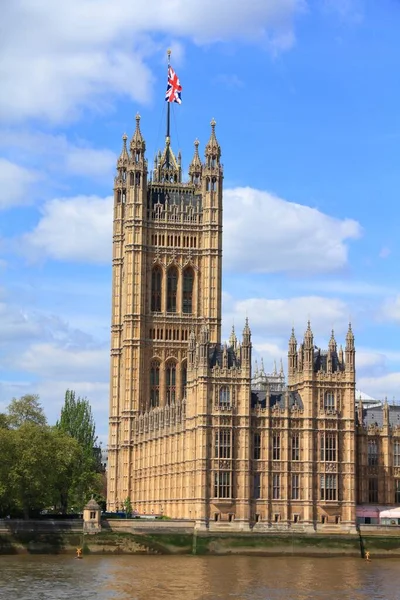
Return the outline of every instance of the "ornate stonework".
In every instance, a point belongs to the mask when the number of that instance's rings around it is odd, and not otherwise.
[[[368,494],[368,478],[379,477],[367,461],[368,438],[379,437],[388,470],[392,467],[390,431],[384,424],[359,425],[356,437],[354,336],[349,326],[344,350],[337,348],[333,332],[326,352],[316,348],[309,323],[302,343],[298,344],[293,331],[289,341],[287,386],[284,379],[283,366],[266,375],[262,364],[252,379],[250,330],[247,320],[240,341],[233,330],[228,343],[221,344],[222,217],[223,168],[220,162],[221,152],[212,120],[210,138],[206,146],[204,162],[200,160],[198,140],[189,170],[189,182],[182,182],[181,157],[175,158],[168,138],[164,151],[155,156],[153,174],[149,174],[139,116],[128,150],[127,136],[123,136],[123,148],[117,164],[114,193],[111,373],[108,479],[108,510],[119,510],[128,496],[140,513],[162,513],[174,518],[192,518],[206,525],[215,520],[237,521],[250,525],[260,520],[281,527],[296,522],[317,528],[321,522],[348,528],[355,524],[356,491],[362,502]],[[364,483],[359,476],[356,459],[364,470]],[[398,423],[392,427],[400,439]],[[378,482],[378,494],[382,492],[384,483]]]

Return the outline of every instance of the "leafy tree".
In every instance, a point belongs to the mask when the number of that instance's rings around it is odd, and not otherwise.
[[[62,498],[62,512],[67,512],[70,506],[80,510],[91,493],[99,491],[101,484],[101,476],[97,473],[98,456],[97,439],[92,411],[88,400],[77,397],[74,391],[66,390],[65,399],[60,418],[56,426],[60,431],[70,436],[76,440],[81,450],[81,454],[69,471],[69,476],[64,481],[64,491],[59,493]]]
[[[133,509],[132,503],[130,497],[128,496],[123,503],[125,514],[126,512],[126,517],[130,517],[132,515]]]
[[[1,458],[0,463],[0,515],[6,515],[10,513],[14,502],[12,495],[10,474],[14,463],[14,459],[17,453],[15,436],[15,432],[5,427],[0,427],[0,454]]]
[[[27,394],[18,399],[14,398],[8,406],[7,409],[7,421],[10,427],[17,429],[24,424],[30,424],[40,426],[44,426],[47,424],[47,420],[39,401],[39,396],[34,394]]]
[[[6,414],[4,413],[0,413],[0,429],[8,429],[9,425],[8,418]]]

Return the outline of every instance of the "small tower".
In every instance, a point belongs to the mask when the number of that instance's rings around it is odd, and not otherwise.
[[[243,330],[242,343],[241,350],[242,348],[242,361],[245,366],[250,367],[251,365],[251,350],[252,346],[251,341],[251,331],[249,325],[248,318],[246,317],[245,325]]]
[[[293,327],[290,337],[288,347],[288,380],[289,386],[292,382],[295,374],[297,370],[297,341],[295,335],[295,331]]]
[[[194,155],[190,164],[189,169],[189,174],[191,183],[197,188],[201,186],[202,169],[202,165],[198,150],[199,146],[199,141],[197,138],[194,143],[195,148]]]
[[[348,331],[346,336],[345,357],[345,368],[346,372],[351,373],[355,373],[355,354],[354,335],[352,330],[351,323],[349,323]]]
[[[307,327],[304,337],[304,360],[303,369],[305,373],[307,372],[311,377],[313,372],[314,352],[314,342],[313,335],[310,324],[309,320]]]

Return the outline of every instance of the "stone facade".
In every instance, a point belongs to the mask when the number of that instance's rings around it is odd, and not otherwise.
[[[108,510],[119,510],[128,496],[139,513],[162,513],[173,518],[195,519],[199,527],[231,522],[244,530],[253,526],[313,528],[326,525],[349,531],[356,522],[356,492],[362,495],[362,484],[357,482],[357,454],[363,457],[364,429],[356,442],[356,432],[363,428],[356,424],[354,335],[349,325],[344,351],[337,346],[333,333],[326,352],[316,348],[309,322],[302,343],[298,345],[293,330],[288,349],[288,382],[285,386],[283,365],[270,376],[257,369],[252,378],[252,355],[251,332],[247,319],[239,342],[233,330],[228,343],[221,344],[222,220],[223,167],[213,120],[203,162],[200,158],[197,140],[189,171],[189,182],[182,182],[181,156],[175,157],[168,136],[163,153],[155,155],[153,174],[149,174],[139,116],[128,150],[126,134],[118,162],[114,190],[113,279],[110,420],[108,464]],[[390,444],[386,441],[380,446],[387,449]]]

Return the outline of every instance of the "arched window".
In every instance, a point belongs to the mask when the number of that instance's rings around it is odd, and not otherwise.
[[[182,309],[183,313],[188,314],[192,313],[193,286],[194,278],[194,274],[192,268],[186,268],[183,274],[183,288],[182,305]]]
[[[151,310],[154,312],[161,312],[161,299],[162,277],[162,272],[160,267],[157,266],[152,269],[151,297]]]
[[[324,409],[327,410],[334,410],[335,408],[335,397],[333,392],[326,392],[324,396]]]
[[[231,407],[230,394],[230,389],[226,386],[224,386],[220,388],[219,393],[219,406],[222,408],[229,408]]]
[[[160,364],[158,361],[154,361],[151,363],[150,374],[150,406],[153,408],[159,406],[159,388]]]
[[[177,297],[178,277],[178,273],[176,267],[171,267],[168,272],[167,281],[167,312],[171,312],[175,313],[177,310]]]
[[[181,399],[185,398],[186,393],[187,379],[187,365],[186,361],[182,363],[181,380]]]
[[[167,400],[167,404],[175,403],[176,397],[176,363],[168,363],[166,370],[166,384]]]

